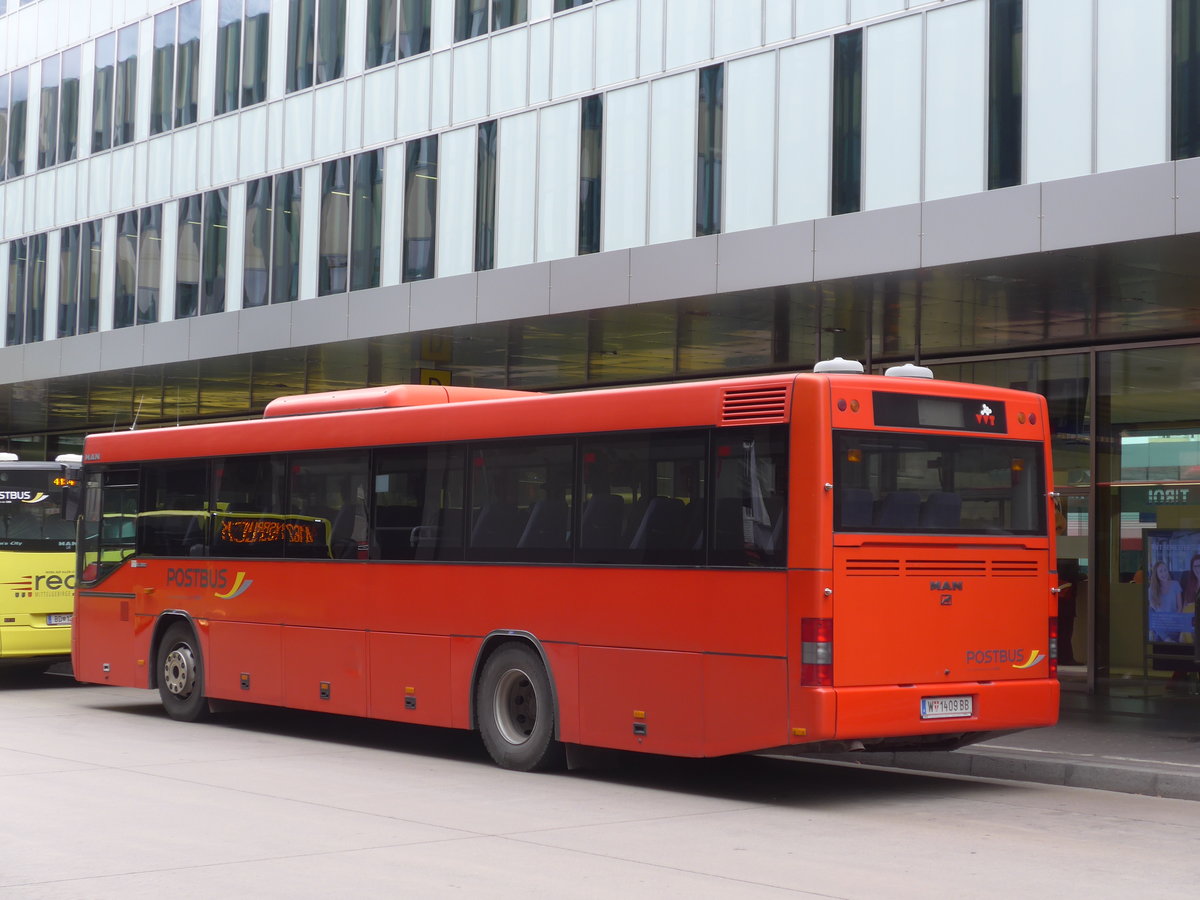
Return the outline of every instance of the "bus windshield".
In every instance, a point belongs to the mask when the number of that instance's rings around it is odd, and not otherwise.
[[[74,523],[64,518],[62,509],[63,487],[53,483],[55,479],[61,480],[61,472],[57,470],[11,470],[0,470],[0,544],[7,549],[59,551],[73,549],[75,537]]]
[[[879,532],[1032,535],[1046,535],[1045,484],[1041,444],[979,437],[883,432],[843,432],[834,433],[835,529],[846,532]]]

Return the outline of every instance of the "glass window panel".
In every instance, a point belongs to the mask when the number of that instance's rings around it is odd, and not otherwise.
[[[834,35],[834,67],[831,214],[836,215],[859,211],[861,207],[862,73],[862,30],[859,29]]]
[[[97,39],[95,45],[95,66],[93,80],[93,103],[91,149],[93,153],[108,149],[112,144],[112,122],[116,56],[116,33],[111,33]]]
[[[725,230],[734,231],[771,225],[774,218],[775,160],[775,93],[776,65],[775,54],[760,54],[729,63],[727,150],[725,220]]]
[[[397,57],[402,58],[430,51],[431,0],[401,0],[399,11],[399,23],[397,39]]]
[[[786,565],[787,477],[787,453],[786,430],[779,426],[730,430],[721,428],[717,431],[713,472],[714,514],[710,542],[709,565],[756,567]]]
[[[344,69],[346,8],[345,0],[320,0],[317,35],[316,83],[323,83],[343,76]]]
[[[368,455],[366,451],[340,451],[336,453],[290,454],[288,460],[289,479],[286,553],[287,557],[347,559],[365,558],[368,554]],[[323,540],[310,541],[310,536],[323,536]]]
[[[473,177],[477,162],[476,158],[477,128],[465,128],[445,133],[441,136],[438,153],[438,200],[437,277],[461,274],[471,271],[473,261],[472,246],[473,230],[472,226],[476,197],[473,187]]]
[[[406,146],[406,164],[403,242],[403,282],[435,277],[435,247],[438,164],[438,144],[436,135],[409,142]]]
[[[201,315],[224,311],[225,305],[228,228],[228,188],[223,188],[205,193],[204,198],[204,232],[202,256],[202,268]]]
[[[577,562],[664,565],[703,565],[705,556],[706,487],[705,480],[707,437],[701,432],[584,439],[579,450],[583,461],[582,496],[576,555]]]
[[[129,143],[134,139],[136,112],[138,25],[133,25],[118,31],[117,36],[117,61],[114,87],[113,146]]]
[[[1160,74],[1171,69],[1170,7],[1164,2],[1137,5],[1102,3],[1097,5],[1097,110],[1096,137],[1097,171],[1106,171],[1155,164],[1171,158],[1168,144],[1171,126],[1167,120],[1171,109],[1170,88]],[[1192,10],[1200,10],[1195,3]]]
[[[289,0],[288,44],[287,55],[287,91],[291,92],[311,87],[313,82],[314,43],[316,8],[316,0]]]
[[[367,26],[365,60],[365,67],[368,69],[392,62],[397,58],[397,28],[399,0],[369,0],[367,14]]]
[[[493,0],[492,7],[492,29],[496,30],[527,22],[528,13],[527,8],[527,0]]]
[[[536,111],[500,119],[499,126],[498,175],[497,180],[496,265],[501,267],[532,262],[534,253],[537,134],[538,121]]]
[[[202,195],[194,195],[179,200],[178,238],[176,263],[175,318],[179,319],[197,315],[199,310],[201,252],[203,229]]]
[[[275,177],[274,194],[272,256],[271,299],[273,303],[297,300],[299,292],[299,273],[301,214],[301,171],[295,171],[281,174]]]
[[[103,224],[101,220],[82,223],[81,229],[81,262],[79,296],[80,300],[79,333],[93,333],[99,330],[99,314],[101,287],[102,238]]]
[[[37,168],[41,169],[56,163],[57,156],[58,122],[60,79],[60,58],[55,56],[44,59],[42,63],[42,79],[39,109]]]
[[[455,40],[460,41],[488,33],[488,16],[489,0],[455,0]]]
[[[582,254],[598,252],[600,248],[602,196],[601,192],[603,129],[603,95],[595,95],[581,100],[580,135],[578,252]]]
[[[592,1],[590,0],[554,0],[554,12],[564,11],[573,8],[580,7]]]
[[[21,344],[24,337],[26,286],[28,266],[28,243],[26,239],[17,239],[9,243],[8,287],[6,333],[6,347]]]
[[[243,0],[219,0],[218,13],[215,112],[218,115],[237,109],[240,91]]]
[[[214,523],[210,543],[211,555],[219,557],[241,557],[282,558],[285,553],[285,458],[281,455],[221,458],[213,461],[213,490],[215,501]]]
[[[29,237],[28,297],[26,309],[25,336],[26,344],[43,340],[47,273],[47,235],[43,233]]]
[[[138,258],[137,303],[137,324],[147,324],[158,321],[158,305],[161,283],[162,223],[162,205],[155,205],[141,210]]]
[[[1088,174],[1092,168],[1094,45],[1092,0],[1058,0],[1052,3],[1028,3],[1028,30],[1026,73],[1028,90],[1025,109],[1027,128],[1026,141],[1027,181],[1033,183]]]
[[[76,334],[78,326],[79,305],[80,243],[80,225],[66,227],[60,230],[58,315],[57,334],[59,338]]]
[[[809,41],[781,50],[779,54],[779,96],[787,98],[789,114],[779,117],[777,216],[777,223],[787,223],[825,217],[829,212],[831,185],[831,119],[832,111],[831,70],[832,38]]]
[[[198,80],[200,49],[200,21],[201,7],[200,0],[192,0],[179,8],[178,36],[178,46],[176,62],[176,78],[174,96],[174,126],[179,127],[197,122],[198,94]]]
[[[569,561],[571,553],[574,465],[574,444],[559,440],[552,442],[525,441],[479,446],[472,450],[471,481],[471,514],[468,539],[468,558],[484,560]]]
[[[462,559],[463,552],[465,450],[460,446],[434,446],[377,452],[375,458],[372,558],[385,559]]]
[[[578,229],[580,110],[578,101],[545,108],[541,111],[539,136],[537,234],[537,257],[539,261],[566,257],[576,254]]]
[[[987,60],[974,48],[985,46],[988,8],[983,3],[965,3],[930,12],[927,16],[925,102],[924,199],[931,200],[983,191],[986,187],[987,131],[986,97]]]
[[[384,184],[383,151],[375,150],[354,156],[352,199],[351,248],[351,291],[379,286],[381,270],[383,194]]]
[[[270,0],[246,0],[242,71],[241,105],[244,107],[265,101],[267,94],[267,83],[269,56],[269,20]]]
[[[268,177],[251,181],[247,185],[245,237],[243,279],[243,308],[267,305],[269,298],[269,286],[272,207],[271,203],[272,179]]]
[[[8,75],[0,75],[0,181],[5,180],[7,168],[7,135],[9,120],[9,84],[10,80]]]
[[[921,139],[923,22],[920,16],[909,16],[871,27],[867,33],[869,51],[865,56],[864,91],[872,100],[863,110],[862,185],[862,208],[873,209],[919,202],[921,198]]]
[[[691,72],[658,80],[651,84],[653,111],[651,136],[649,201],[650,211],[648,241],[652,243],[685,239],[695,236],[696,141],[697,137],[697,73]]]
[[[989,7],[988,138],[988,188],[993,189],[1020,184],[1022,179],[1022,162],[1023,63],[1024,51],[1023,24],[1023,0],[992,0]]]
[[[138,211],[132,211],[117,215],[117,233],[114,302],[114,328],[129,327],[135,323],[135,305],[137,289]]]
[[[7,174],[9,178],[25,174],[25,146],[26,124],[28,112],[28,67],[12,71],[10,78],[10,100],[8,126],[8,155]]]
[[[318,269],[318,295],[324,295],[346,291],[349,237],[351,159],[348,157],[322,164],[322,190],[320,220]]]
[[[605,164],[608,174],[605,180],[603,196],[603,250],[614,250],[643,245],[646,241],[647,194],[648,178],[646,146],[649,140],[649,87],[643,84],[610,92],[604,97],[608,106],[607,122],[604,130]]]
[[[476,271],[491,269],[495,264],[496,184],[497,124],[495,120],[479,124],[476,145],[476,176],[474,266]]]
[[[722,214],[722,156],[724,112],[724,65],[717,65],[700,69],[699,76],[697,123],[696,217],[696,237],[721,232]]]
[[[712,0],[666,0],[666,31],[665,56],[667,69],[693,64],[712,57]]]
[[[176,27],[176,10],[169,10],[155,16],[154,23],[151,89],[150,134],[157,134],[171,129],[173,121],[173,95]]]
[[[81,84],[81,48],[77,47],[62,53],[58,150],[58,162],[65,162],[76,158],[78,150],[79,107]]]

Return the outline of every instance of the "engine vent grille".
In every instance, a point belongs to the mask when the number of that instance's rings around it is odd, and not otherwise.
[[[1037,560],[964,560],[908,559],[872,557],[850,557],[845,560],[844,569],[847,576],[907,576],[929,578],[940,576],[947,578],[962,576],[1029,577],[1037,576],[1041,570]]]
[[[789,413],[791,389],[789,384],[769,387],[733,388],[725,390],[722,397],[721,422],[728,425],[743,424],[756,424],[787,421]]]

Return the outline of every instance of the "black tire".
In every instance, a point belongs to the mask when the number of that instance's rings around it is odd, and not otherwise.
[[[498,648],[488,659],[483,667],[477,686],[476,707],[480,733],[486,749],[495,762],[503,768],[520,771],[541,771],[562,767],[565,761],[564,746],[554,738],[554,705],[550,679],[539,656],[526,644],[510,641]]]
[[[195,722],[206,718],[210,710],[203,692],[204,670],[200,646],[192,626],[183,622],[175,622],[167,628],[159,644],[156,660],[156,674],[160,698],[165,710],[170,717],[180,721]]]

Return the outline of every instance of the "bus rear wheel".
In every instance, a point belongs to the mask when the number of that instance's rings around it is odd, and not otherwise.
[[[562,767],[565,757],[563,747],[554,737],[554,712],[550,679],[540,658],[526,644],[511,642],[503,645],[489,657],[483,668],[477,687],[476,705],[481,736],[486,749],[496,763],[504,768],[520,771],[538,771]]]
[[[159,694],[165,711],[173,719],[191,722],[199,721],[208,715],[208,705],[203,693],[203,665],[199,643],[191,626],[183,622],[175,622],[167,628],[159,644],[156,667]]]

